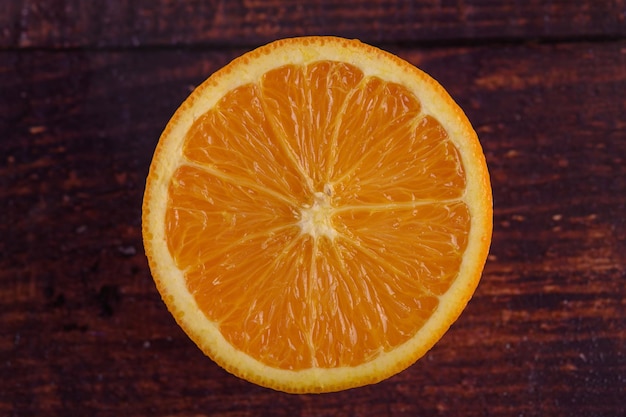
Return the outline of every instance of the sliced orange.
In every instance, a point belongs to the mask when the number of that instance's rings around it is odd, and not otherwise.
[[[329,392],[378,382],[405,369],[428,351],[458,317],[478,285],[490,244],[492,225],[492,199],[487,167],[479,141],[465,114],[435,80],[400,58],[359,41],[330,37],[305,37],[277,41],[241,56],[206,79],[177,110],[159,140],[147,180],[143,206],[143,232],[145,249],[156,285],[173,316],[193,341],[218,364],[235,375],[266,387],[289,392]]]

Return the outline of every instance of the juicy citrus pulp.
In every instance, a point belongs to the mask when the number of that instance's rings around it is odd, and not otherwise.
[[[256,383],[288,392],[317,392],[338,390],[376,382],[403,370],[424,354],[457,318],[477,286],[488,251],[492,224],[491,192],[485,161],[478,139],[464,113],[434,79],[395,56],[359,42],[329,37],[309,37],[280,40],[245,54],[211,76],[191,94],[170,120],[157,146],[146,185],[143,208],[144,244],[154,278],[162,297],[179,324],[207,355],[232,373]]]

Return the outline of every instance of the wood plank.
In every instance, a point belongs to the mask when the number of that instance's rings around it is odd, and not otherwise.
[[[402,43],[435,44],[538,39],[580,39],[622,37],[626,36],[626,4],[624,0],[555,0],[548,2],[540,0],[519,1],[467,0],[421,0],[417,1],[383,0],[364,2],[357,0],[313,0],[306,3],[280,0],[236,1],[126,0],[111,2],[100,0],[89,1],[73,0],[8,0],[3,2],[4,13],[0,14],[0,48],[127,47],[147,46],[232,45],[254,46],[279,38],[315,34],[332,34],[347,37],[355,37],[371,43]]]
[[[154,146],[168,118],[194,85],[242,51],[238,50],[0,51],[0,256],[0,329],[0,415],[193,415],[207,413],[242,416],[363,415],[617,416],[626,412],[623,400],[626,341],[626,224],[623,217],[626,204],[626,100],[626,42],[598,43],[414,49],[397,46],[394,51],[435,76],[463,106],[479,133],[488,159],[494,191],[495,229],[491,255],[478,291],[461,318],[429,354],[405,372],[378,385],[324,396],[291,396],[259,388],[226,374],[202,354],[174,323],[154,288],[142,249],[140,223],[143,184]]]

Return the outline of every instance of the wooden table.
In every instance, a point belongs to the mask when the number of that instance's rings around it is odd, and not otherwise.
[[[0,416],[438,416],[626,416],[626,2],[622,0],[539,1],[429,0],[216,1],[148,0],[137,1],[3,0],[0,21]],[[400,55],[436,77],[464,108],[482,140],[492,177],[495,211],[493,245],[480,287],[460,319],[424,358],[404,372],[379,384],[332,395],[288,395],[255,386],[227,374],[199,351],[172,320],[154,287],[140,241],[141,203],[145,177],[157,139],[169,117],[194,86],[237,55],[273,39],[306,34],[330,34],[359,38]]]

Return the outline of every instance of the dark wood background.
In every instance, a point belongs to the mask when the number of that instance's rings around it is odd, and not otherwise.
[[[539,1],[449,0],[184,1],[180,0],[56,1],[4,0],[0,18],[0,416],[625,416],[626,410],[626,4],[624,0]],[[401,374],[379,384],[345,392],[320,395],[289,395],[258,387],[227,374],[201,353],[172,320],[153,285],[142,246],[140,224],[143,184],[158,136],[175,109],[196,85],[235,56],[273,39],[306,34],[327,34],[356,37],[400,55],[437,78],[467,112],[481,138],[492,177],[495,211],[493,245],[480,286],[461,318],[424,358]]]

